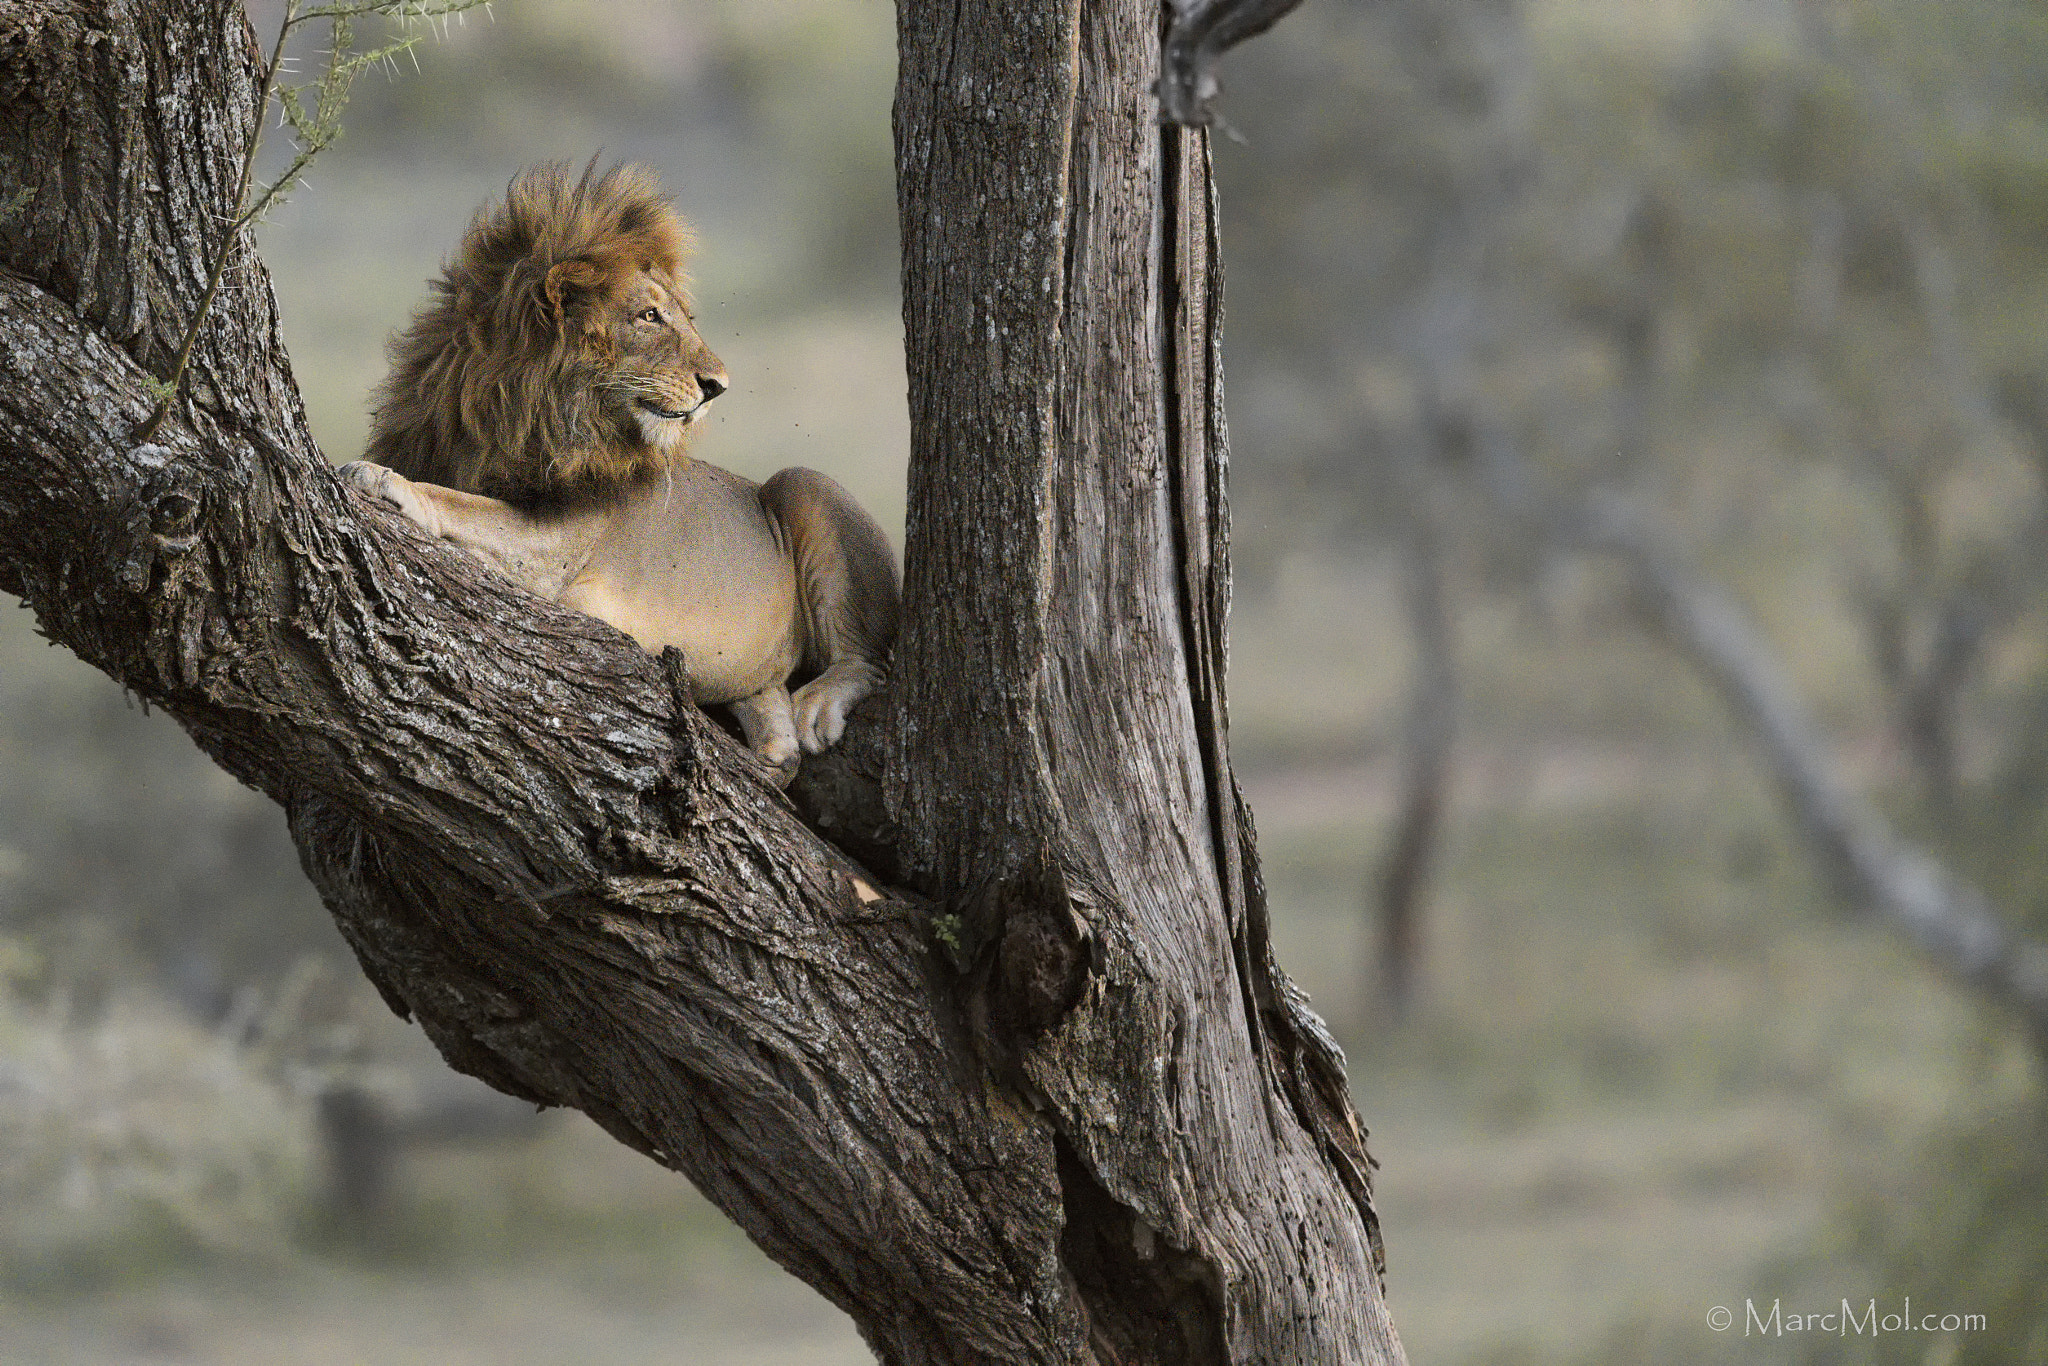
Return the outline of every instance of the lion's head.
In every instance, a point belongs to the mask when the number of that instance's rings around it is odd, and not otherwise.
[[[367,458],[410,477],[530,506],[601,498],[639,481],[680,452],[687,429],[727,385],[725,369],[695,331],[682,274],[689,233],[648,171],[629,165],[597,174],[594,161],[577,180],[560,164],[530,169],[512,181],[503,202],[479,210],[455,255],[408,326],[388,347],[393,369],[375,393]]]

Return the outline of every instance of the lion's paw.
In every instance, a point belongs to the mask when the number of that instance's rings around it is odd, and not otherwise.
[[[796,773],[802,755],[798,737],[792,723],[791,697],[778,683],[758,693],[732,701],[730,706],[745,735],[750,753],[771,769],[778,786],[785,786]]]
[[[441,520],[432,504],[424,498],[412,482],[391,469],[366,460],[358,460],[342,465],[338,473],[364,495],[392,506],[430,535],[439,538],[442,534]]]
[[[801,752],[795,738],[784,736],[751,750],[755,757],[772,770],[771,777],[777,787],[787,787],[798,771],[801,759]]]
[[[792,701],[796,733],[804,752],[819,753],[837,744],[844,734],[847,714],[867,691],[866,687],[850,687],[842,681],[828,682],[823,676],[799,689],[794,695]]]

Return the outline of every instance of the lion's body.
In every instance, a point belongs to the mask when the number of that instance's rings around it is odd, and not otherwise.
[[[808,470],[785,470],[762,486],[684,454],[686,429],[727,385],[723,367],[694,331],[682,291],[683,226],[645,174],[624,169],[572,183],[556,168],[522,175],[496,210],[479,214],[429,301],[393,345],[393,372],[379,390],[367,460],[349,467],[359,488],[396,505],[424,529],[467,548],[533,591],[609,622],[652,650],[679,647],[699,701],[731,704],[757,754],[787,772],[801,748],[818,750],[838,740],[847,709],[881,680],[897,623],[895,563],[880,529],[834,481]],[[816,675],[791,698],[786,683],[797,672]]]
[[[569,583],[559,600],[615,625],[653,650],[683,639],[692,683],[701,702],[729,703],[784,682],[803,662],[803,632],[793,562],[762,504],[757,484],[693,459],[676,467],[672,485],[664,479],[654,496],[628,501],[606,518],[585,570]]]

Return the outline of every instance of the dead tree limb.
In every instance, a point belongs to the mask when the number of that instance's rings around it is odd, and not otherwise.
[[[1819,727],[1772,649],[1734,599],[1693,570],[1661,542],[1638,508],[1617,493],[1595,495],[1578,504],[1555,503],[1536,488],[1505,434],[1494,431],[1483,440],[1488,488],[1504,511],[1532,522],[1552,545],[1614,557],[1625,568],[1650,625],[1698,669],[1760,749],[1791,818],[1844,900],[1875,915],[1910,940],[1933,964],[2016,1017],[2040,1049],[2048,1052],[2048,948],[2014,933],[1980,890],[1953,875],[1938,859],[1897,835],[1879,811],[1844,782]]]
[[[1210,105],[1220,88],[1213,70],[1224,51],[1266,31],[1300,4],[1300,0],[1168,0],[1172,16],[1163,47],[1157,91],[1162,122],[1201,127],[1215,120]]]
[[[895,842],[905,886],[893,887],[809,831],[738,746],[690,704],[687,675],[599,623],[525,596],[343,488],[310,444],[263,269],[245,241],[195,346],[187,392],[152,443],[132,439],[203,288],[204,227],[219,220],[254,116],[254,50],[238,3],[7,0],[0,21],[0,589],[25,597],[48,634],[176,718],[221,765],[285,805],[307,869],[385,1000],[420,1023],[455,1067],[536,1103],[580,1107],[622,1141],[687,1175],[771,1255],[849,1312],[884,1363],[1399,1362],[1380,1289],[1365,1149],[1334,1045],[1271,959],[1249,819],[1230,776],[1221,672],[1227,574],[1214,213],[1202,135],[1159,130],[1148,90],[1159,63],[1156,6],[904,6],[899,127],[915,432],[907,617],[887,735],[886,818],[860,825]]]

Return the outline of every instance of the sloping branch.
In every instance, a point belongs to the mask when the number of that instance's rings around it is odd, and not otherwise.
[[[1484,441],[1486,486],[1504,511],[1530,521],[1555,545],[1611,556],[1624,566],[1652,625],[1700,671],[1761,750],[1792,820],[1844,899],[1876,915],[1920,949],[1933,964],[2019,1019],[2040,1049],[2048,1052],[2048,948],[2014,933],[1980,890],[1952,874],[1938,859],[1896,834],[1878,810],[1843,782],[1821,731],[1773,651],[1736,602],[1664,546],[1636,506],[1618,494],[1596,495],[1577,505],[1554,503],[1536,489],[1504,433],[1490,432]]]
[[[79,7],[0,12],[5,89],[62,104],[58,120],[8,119],[5,169],[32,197],[7,230],[0,302],[0,587],[28,599],[46,633],[175,716],[216,761],[285,805],[310,872],[369,974],[396,1010],[415,1016],[454,1065],[535,1102],[581,1108],[622,1141],[687,1174],[775,1258],[848,1309],[889,1360],[1032,1360],[1061,1312],[1056,1268],[1008,1262],[991,1228],[1057,1226],[1052,1157],[993,1093],[957,1082],[968,1061],[940,1016],[921,904],[879,890],[862,870],[806,830],[740,749],[689,703],[680,675],[605,626],[514,592],[345,490],[310,446],[278,340],[268,282],[246,251],[199,348],[193,395],[151,445],[130,438],[152,407],[138,358],[159,365],[195,279],[165,279],[151,244],[177,237],[182,211],[211,202],[234,128],[216,129],[212,162],[174,134],[181,118],[247,90],[239,7],[159,8],[137,17]],[[70,134],[105,164],[33,145]],[[124,203],[107,184],[162,188]],[[145,294],[120,287],[123,273],[158,284]]]
[[[1655,539],[1633,508],[1616,498],[1595,503],[1582,523],[1586,546],[1613,555],[1626,565],[1660,629],[1712,683],[1766,754],[1780,791],[1800,829],[1848,900],[1873,911],[1922,950],[1936,965],[2019,1017],[2040,1048],[2048,1049],[2048,948],[2012,933],[1981,891],[1955,876],[1935,857],[1896,835],[1877,809],[1842,782],[1821,734],[1769,646],[1733,600],[1689,571]]]

